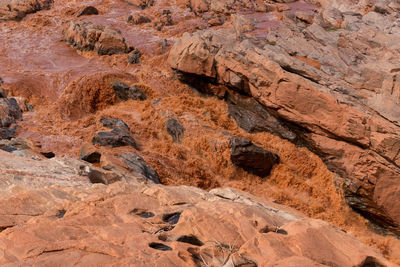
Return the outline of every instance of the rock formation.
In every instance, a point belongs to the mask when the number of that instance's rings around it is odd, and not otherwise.
[[[216,0],[114,0],[85,3],[81,1],[0,0],[0,266],[193,266],[197,267],[270,266],[399,266],[400,262],[399,115],[399,2],[386,0],[306,0]]]
[[[172,68],[179,72],[182,79],[194,86],[201,85],[201,90],[215,95],[214,84],[221,84],[227,90],[251,97],[263,106],[259,108],[264,117],[274,121],[268,128],[254,124],[262,115],[255,114],[253,105],[246,104],[239,108],[231,107],[231,114],[236,118],[240,115],[239,125],[248,131],[265,130],[291,140],[300,138],[303,144],[320,156],[330,169],[344,178],[346,197],[350,206],[375,222],[389,228],[398,233],[400,224],[400,206],[398,206],[400,170],[398,166],[399,117],[396,110],[397,70],[397,38],[394,10],[385,15],[372,11],[364,16],[344,13],[344,25],[349,24],[353,27],[341,28],[332,31],[323,27],[319,20],[319,14],[314,14],[316,22],[310,25],[286,13],[283,20],[266,31],[262,27],[271,20],[267,15],[258,17],[246,14],[237,14],[234,18],[234,27],[220,30],[207,30],[185,35],[172,47],[169,59]],[[371,25],[367,19],[372,16],[378,25]],[[376,65],[382,66],[377,70]]]

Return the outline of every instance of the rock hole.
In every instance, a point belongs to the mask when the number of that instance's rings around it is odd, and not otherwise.
[[[11,228],[15,225],[11,225],[9,226],[0,226],[0,233],[5,230],[9,228]]]
[[[177,224],[180,218],[181,212],[174,212],[176,213],[164,214],[162,218],[163,221],[172,225]]]
[[[259,233],[267,233],[271,232],[280,234],[287,235],[288,233],[287,231],[278,227],[272,228],[274,227],[268,226],[263,227],[265,228],[260,229]]]
[[[188,203],[185,202],[179,202],[172,204],[177,206],[180,205],[184,205]]]
[[[51,152],[41,152],[41,154],[45,157],[51,159],[49,158],[54,158],[55,157],[55,153]]]
[[[380,263],[379,263],[377,259],[371,256],[367,256],[365,260],[359,265],[356,267],[383,267],[386,265],[384,265]]]
[[[66,210],[62,209],[63,210],[59,210],[56,216],[58,217],[56,218],[63,218],[66,212]]]
[[[199,240],[196,236],[192,235],[185,235],[178,238],[177,241],[180,242],[191,244],[197,246],[201,246],[205,244]]]
[[[143,218],[150,218],[155,216],[155,214],[151,212],[141,209],[135,209],[137,208],[133,209],[130,213],[129,211],[129,214],[134,214]]]
[[[151,248],[163,251],[171,251],[172,249],[172,248],[168,246],[161,243],[160,243],[153,242],[149,244],[149,248],[150,246]]]

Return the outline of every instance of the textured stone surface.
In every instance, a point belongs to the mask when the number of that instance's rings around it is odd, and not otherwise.
[[[249,266],[265,266],[269,265],[286,266],[303,263],[309,266],[357,266],[367,259],[386,266],[394,266],[376,252],[340,230],[320,220],[313,220],[271,202],[262,202],[242,193],[229,189],[215,189],[209,193],[195,188],[182,186],[178,187],[131,185],[120,182],[108,186],[102,185],[70,187],[62,186],[46,187],[25,192],[15,188],[6,195],[2,195],[0,221],[2,228],[0,235],[0,263],[5,266],[20,265],[38,265],[55,264],[59,266],[137,265],[188,266],[221,265],[225,262],[231,262],[235,265],[242,264]]]
[[[288,129],[294,131],[301,129],[301,137],[306,145],[324,159],[329,169],[337,173],[345,179],[346,198],[351,206],[376,222],[398,232],[400,223],[399,189],[400,171],[398,164],[399,121],[397,94],[396,68],[398,53],[397,47],[399,35],[390,34],[385,27],[390,26],[392,34],[398,28],[393,15],[385,17],[374,12],[374,21],[378,21],[378,25],[371,25],[364,17],[351,24],[358,30],[342,29],[335,31],[327,31],[316,23],[308,26],[288,18],[274,29],[260,35],[258,25],[246,15],[236,15],[234,27],[230,29],[200,31],[193,34],[186,34],[174,45],[169,56],[169,61],[173,69],[177,70],[183,78],[194,80],[191,85],[197,84],[204,88],[212,88],[217,83],[244,94],[249,94],[267,109],[272,110],[274,116],[293,125]],[[267,130],[282,136],[288,131],[284,128],[276,128]],[[251,130],[249,123],[238,123],[246,129]],[[251,107],[245,113],[253,112]],[[216,93],[209,89],[207,93]]]
[[[120,32],[110,27],[106,27],[88,22],[79,21],[75,22],[72,21],[68,24],[67,24],[63,30],[63,36],[64,40],[72,45],[78,49],[84,51],[88,51],[92,50],[96,51],[100,55],[104,55],[121,54],[128,53],[132,50],[127,45],[125,41]]]
[[[20,20],[26,16],[27,14],[34,13],[43,9],[49,9],[54,0],[2,0],[0,3],[0,21],[5,20]]]

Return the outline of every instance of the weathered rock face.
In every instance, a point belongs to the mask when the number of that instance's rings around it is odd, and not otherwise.
[[[27,190],[22,186],[5,191],[1,194],[0,235],[0,264],[4,266],[13,265],[25,266],[53,264],[60,266],[136,265],[189,266],[221,266],[228,261],[237,266],[343,266],[364,266],[363,262],[367,261],[376,266],[394,266],[378,253],[340,230],[320,220],[310,219],[294,211],[273,203],[259,200],[253,197],[231,189],[216,189],[208,192],[188,186],[170,187],[159,185],[129,184],[119,182],[107,186],[101,184],[71,187],[60,185]],[[61,170],[56,168],[49,175]]]
[[[287,133],[296,133],[308,147],[322,157],[329,168],[345,179],[346,198],[351,206],[377,223],[399,233],[400,219],[400,172],[398,154],[400,117],[398,110],[397,84],[399,28],[395,22],[394,12],[384,15],[372,11],[362,16],[353,16],[343,12],[345,29],[326,30],[318,24],[319,14],[314,24],[308,25],[292,16],[286,16],[272,28],[264,29],[261,22],[268,23],[269,16],[240,14],[235,16],[234,28],[202,31],[192,34],[185,34],[173,47],[169,56],[170,65],[185,79],[194,81],[191,85],[199,84],[203,88],[213,88],[218,85],[252,97],[272,116],[286,123],[278,127],[275,120],[263,128],[246,117],[253,116],[256,122],[261,115],[254,113],[254,107],[230,110],[232,115],[247,132],[261,128],[290,140],[295,136]],[[207,89],[208,93],[216,93]]]
[[[105,55],[120,54],[129,53],[132,49],[128,47],[125,41],[120,32],[110,27],[106,27],[88,22],[78,21],[80,22],[72,22],[68,23],[63,30],[63,37],[65,41],[71,44],[79,50],[88,51],[94,50],[100,55]]]
[[[0,139],[0,266],[266,266],[391,266],[381,255],[357,241],[353,237],[378,250],[389,260],[400,263],[400,241],[394,237],[377,234],[367,221],[346,206],[341,191],[334,186],[343,181],[328,170],[319,157],[305,148],[290,144],[307,145],[327,160],[343,161],[328,166],[335,171],[346,165],[346,173],[363,170],[353,152],[373,151],[368,144],[353,150],[363,132],[353,138],[353,129],[345,137],[340,133],[342,121],[336,126],[323,115],[331,111],[331,106],[314,116],[315,111],[306,98],[317,107],[324,105],[318,95],[313,99],[313,92],[275,90],[278,84],[300,84],[299,91],[309,87],[300,76],[319,83],[329,80],[341,88],[332,91],[319,84],[318,90],[339,95],[342,89],[352,93],[347,102],[333,98],[332,103],[357,109],[352,91],[338,83],[346,79],[334,76],[339,69],[346,73],[345,66],[337,67],[335,50],[325,52],[336,42],[340,43],[340,59],[357,67],[376,52],[380,66],[352,74],[351,80],[359,83],[358,94],[370,99],[379,92],[380,79],[373,76],[386,71],[383,63],[396,49],[396,43],[391,41],[397,27],[386,27],[396,9],[393,1],[351,1],[347,0],[321,1],[321,6],[299,1],[284,0],[266,1],[206,1],[172,0],[143,1],[129,0],[87,1],[66,0],[53,2],[50,10],[33,13],[18,21],[0,21],[0,88],[16,99],[23,112],[23,120],[0,130],[1,135],[11,139]],[[232,136],[247,138],[262,149],[275,152],[280,159],[267,178],[261,178],[232,163],[229,141]],[[173,72],[166,62],[167,54],[183,33],[209,28],[219,29],[221,34],[199,35],[200,45],[189,45],[187,53],[197,51],[192,58],[186,57],[186,72]],[[141,90],[147,95],[147,101],[121,101],[112,86],[118,81]],[[65,42],[60,42],[62,32],[81,13],[78,31],[69,30],[71,40],[94,49],[80,52]],[[364,210],[373,211],[375,218],[387,223],[387,213],[361,192],[353,201],[361,201]],[[98,56],[99,38],[111,27],[117,30],[109,34],[110,42],[102,40],[102,53],[118,50],[117,54]],[[395,48],[372,48],[381,31],[390,33],[386,44]],[[184,78],[194,86],[219,97],[206,97],[176,78]],[[93,136],[104,131],[107,145],[91,144]],[[229,189],[213,189],[221,186],[242,189],[257,195],[260,199]],[[322,219],[337,226],[311,219],[277,203],[295,208],[316,219]],[[309,139],[312,135],[327,138],[319,141],[325,154]],[[190,11],[189,3],[200,6],[204,3],[204,11]],[[99,15],[89,16],[95,9],[83,11],[89,4],[96,7]],[[348,111],[335,111],[335,118],[347,117]],[[241,145],[238,149],[244,156],[251,145]],[[178,124],[165,125],[173,117],[184,129],[184,135]],[[125,54],[121,35],[127,46],[136,48]],[[362,32],[364,24],[381,28]],[[348,30],[361,35],[346,40]],[[167,185],[194,185],[210,192],[186,186],[168,187]],[[267,87],[272,79],[271,91],[253,89]],[[199,66],[205,71],[201,78],[196,74]],[[141,150],[131,147],[133,137]],[[393,113],[397,109],[376,105]],[[330,143],[332,151],[343,150],[335,154],[325,148]],[[379,117],[369,106],[371,117]],[[317,58],[322,55],[329,61],[323,62]],[[220,81],[225,68],[229,73]],[[388,127],[384,125],[381,133],[386,134]],[[354,49],[361,52],[356,56],[352,56]],[[327,76],[320,74],[332,69]],[[239,161],[247,164],[245,156]]]
[[[50,8],[54,0],[2,0],[0,3],[0,21],[5,20],[20,20],[26,16],[27,14],[34,13],[41,10]]]

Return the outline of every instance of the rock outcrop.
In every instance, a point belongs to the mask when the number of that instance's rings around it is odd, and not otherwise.
[[[120,54],[129,53],[133,48],[128,47],[123,37],[120,32],[110,27],[106,27],[88,22],[79,21],[77,22],[72,21],[64,27],[63,32],[63,36],[64,40],[72,45],[78,49],[84,51],[96,51],[100,55],[105,55]]]
[[[400,239],[387,230],[398,233],[398,156],[399,48],[398,2],[387,0],[315,0],[305,2],[290,0],[158,0],[54,1],[47,11],[43,0],[0,0],[0,124],[0,182],[0,266],[253,266],[395,266],[391,262],[400,264]],[[380,226],[371,223],[348,207],[345,197],[352,207]]]
[[[397,88],[399,26],[395,22],[395,11],[385,15],[372,11],[362,16],[341,12],[346,29],[326,30],[318,22],[318,13],[314,24],[309,25],[288,14],[274,24],[269,15],[236,14],[233,28],[201,31],[191,34],[186,33],[173,47],[169,56],[170,65],[176,70],[182,79],[205,92],[221,96],[227,91],[234,91],[245,96],[250,96],[263,106],[263,116],[271,122],[268,127],[261,127],[238,117],[254,116],[256,122],[260,114],[254,114],[254,107],[246,108],[231,107],[231,114],[245,130],[250,131],[264,129],[292,141],[296,135],[311,150],[320,155],[330,169],[343,177],[346,197],[350,206],[375,222],[400,234],[400,198],[399,181],[400,173],[398,153],[400,149],[399,122]],[[265,28],[268,23],[273,26]]]
[[[323,221],[310,219],[299,213],[272,202],[263,201],[241,192],[230,189],[215,189],[209,192],[186,186],[175,187],[136,183],[117,182],[107,186],[102,184],[86,185],[88,181],[70,172],[75,169],[74,161],[64,159],[63,163],[53,160],[40,161],[19,157],[18,164],[12,156],[9,162],[26,170],[25,178],[30,177],[30,181],[1,187],[0,242],[0,264],[4,266],[13,265],[25,266],[55,264],[60,266],[117,265],[208,266],[212,264],[220,266],[230,262],[235,266],[292,266],[366,266],[364,262],[377,266],[394,266],[381,255],[344,232]],[[45,186],[51,176],[59,183]],[[39,179],[39,170],[46,176],[47,180]],[[76,184],[71,187],[66,184]]]
[[[49,9],[54,0],[2,0],[0,3],[0,21],[5,20],[20,20],[24,18],[27,14],[34,13],[41,10],[45,9]]]

